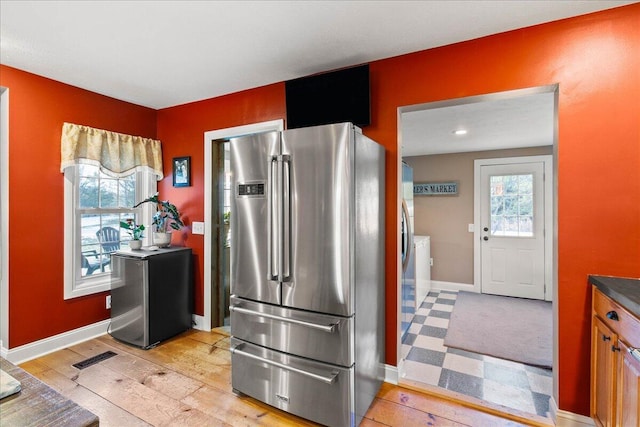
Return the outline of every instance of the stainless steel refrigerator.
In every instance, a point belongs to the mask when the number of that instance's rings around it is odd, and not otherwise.
[[[231,281],[232,389],[294,414],[330,426],[358,425],[378,391],[384,376],[384,149],[348,123],[250,135],[230,141],[233,195],[231,206]]]
[[[414,232],[413,169],[407,164],[402,161],[402,200],[401,241],[402,247],[401,251],[402,269],[401,296],[401,339],[404,339],[414,317],[416,310],[416,276]]]

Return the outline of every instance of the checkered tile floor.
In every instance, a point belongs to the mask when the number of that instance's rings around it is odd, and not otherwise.
[[[449,291],[431,291],[418,309],[406,333],[403,337],[402,352],[401,377],[432,385],[523,411],[548,417],[549,401],[552,389],[552,371],[444,346],[444,340],[447,330],[450,316],[458,293]]]

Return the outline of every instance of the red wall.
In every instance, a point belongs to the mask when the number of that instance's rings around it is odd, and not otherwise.
[[[387,363],[396,365],[396,243],[397,107],[407,105],[559,83],[558,192],[558,255],[559,269],[557,306],[559,314],[559,409],[586,415],[589,411],[590,294],[586,276],[590,273],[640,277],[640,29],[640,4],[633,5],[371,63],[372,95],[372,124],[364,132],[387,148],[387,308]],[[179,205],[189,223],[204,220],[203,135],[206,131],[285,117],[284,86],[280,83],[215,99],[159,110],[155,129],[153,112],[3,67],[0,84],[11,87],[11,273],[11,347],[106,318],[102,297],[89,297],[71,302],[62,302],[62,176],[58,173],[60,128],[63,120],[151,137],[157,128],[157,137],[163,141],[165,171],[170,171],[171,157],[192,155],[192,188],[172,188],[170,175],[160,185],[161,196]],[[40,220],[20,219],[19,214],[34,206],[20,165],[29,157],[29,179],[48,183],[47,191],[39,194],[37,204],[61,216]],[[196,312],[203,315],[203,238],[189,234],[184,236],[196,255]],[[44,246],[30,242],[54,242],[60,240],[58,244]],[[113,117],[113,110],[132,111]],[[125,122],[124,115],[137,117]]]
[[[156,111],[107,97],[5,66],[0,66],[0,85],[9,88],[9,184],[9,339],[8,348],[12,348],[109,318],[109,311],[105,309],[105,293],[65,301],[63,289],[63,225],[64,178],[60,170],[60,141],[63,122],[71,122],[109,130],[152,138],[156,136]]]

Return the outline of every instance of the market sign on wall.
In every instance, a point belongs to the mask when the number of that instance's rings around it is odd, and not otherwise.
[[[414,195],[420,196],[421,195],[427,196],[446,195],[458,195],[458,182],[436,182],[434,183],[414,183]]]

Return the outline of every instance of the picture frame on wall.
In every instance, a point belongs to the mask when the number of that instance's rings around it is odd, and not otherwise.
[[[190,160],[190,156],[186,156],[184,157],[177,157],[173,158],[172,164],[173,168],[173,187],[187,187],[191,185]]]

